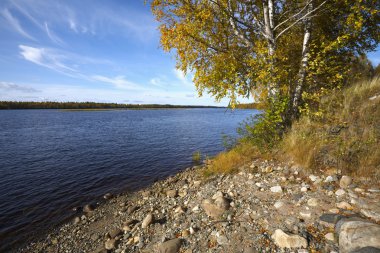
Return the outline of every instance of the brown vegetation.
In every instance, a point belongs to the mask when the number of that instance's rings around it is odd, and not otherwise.
[[[372,177],[380,180],[380,79],[376,78],[371,81],[363,81],[356,84],[341,91],[337,91],[322,100],[319,109],[320,113],[319,117],[313,116],[303,117],[293,125],[292,129],[286,134],[282,142],[281,148],[286,157],[291,158],[296,162],[306,168],[312,170],[341,169],[344,173]]]

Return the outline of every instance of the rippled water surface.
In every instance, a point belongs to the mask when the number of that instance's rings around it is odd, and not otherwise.
[[[213,155],[222,150],[222,134],[234,135],[239,123],[256,112],[251,110],[237,110],[233,112],[222,109],[172,109],[170,110],[133,110],[87,111],[31,110],[16,110],[0,111],[0,253],[19,246],[27,239],[57,225],[73,214],[72,208],[90,202],[98,201],[106,192],[119,193],[125,191],[132,191],[146,186],[157,180],[165,177],[191,165],[191,154],[198,149],[204,154]]]

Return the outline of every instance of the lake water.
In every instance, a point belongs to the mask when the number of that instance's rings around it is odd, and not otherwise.
[[[242,121],[258,111],[249,110],[203,109],[173,109],[169,110],[131,110],[85,111],[33,110],[16,110],[0,111],[0,252],[7,251],[20,246],[26,241],[43,232],[56,226],[74,215],[72,208],[99,201],[106,192],[117,193],[136,190],[147,186],[156,180],[164,178],[192,165],[192,152],[199,150],[204,154],[213,155],[223,150],[222,134],[236,135],[236,129]]]

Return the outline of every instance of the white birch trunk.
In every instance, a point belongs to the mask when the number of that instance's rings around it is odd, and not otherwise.
[[[308,65],[309,57],[309,51],[311,32],[311,19],[309,16],[305,21],[305,30],[303,42],[302,55],[300,67],[298,75],[298,79],[297,84],[294,90],[292,98],[292,117],[297,117],[298,115],[298,108],[300,103],[302,92],[303,87],[305,82],[306,74],[306,70]],[[310,1],[308,8],[308,12],[311,12],[313,9],[313,1]]]

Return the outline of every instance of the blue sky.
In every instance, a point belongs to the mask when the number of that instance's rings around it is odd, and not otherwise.
[[[145,103],[207,105],[216,104],[214,100],[206,94],[199,98],[190,77],[175,69],[174,56],[163,52],[159,45],[158,25],[143,0],[39,0],[0,0],[0,100],[35,101],[84,101],[130,103]],[[380,49],[376,52],[369,55],[376,66],[380,61]],[[226,105],[229,101],[225,99],[218,105]]]

